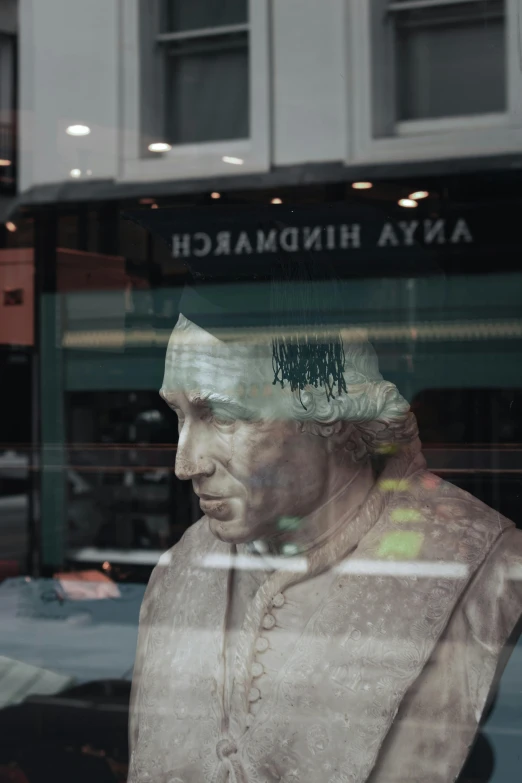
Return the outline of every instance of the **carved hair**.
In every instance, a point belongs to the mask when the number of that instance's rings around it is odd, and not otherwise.
[[[348,391],[330,400],[321,388],[309,388],[293,396],[293,416],[306,423],[306,429],[326,437],[331,435],[338,422],[350,422],[355,425],[348,435],[345,447],[353,452],[353,458],[359,462],[367,456],[385,455],[392,452],[396,446],[411,442],[418,437],[417,423],[408,403],[401,395],[393,383],[384,381],[378,369],[378,361],[373,347],[367,341],[354,343],[344,339],[345,360],[345,378]]]
[[[283,390],[287,398],[285,407],[289,416],[303,423],[303,430],[327,437],[340,430],[343,423],[350,422],[355,426],[346,429],[346,440],[343,446],[352,452],[353,460],[360,461],[370,457],[392,453],[397,446],[414,441],[418,436],[417,423],[408,403],[401,395],[393,383],[385,381],[379,371],[376,353],[370,343],[363,339],[356,340],[348,332],[344,332],[343,341],[345,356],[345,377],[347,392],[328,399],[323,387],[308,387],[300,392],[290,392],[289,388]],[[252,345],[242,344],[236,348],[237,354],[252,355],[262,347],[256,340]],[[181,314],[175,330],[192,331],[200,328]]]

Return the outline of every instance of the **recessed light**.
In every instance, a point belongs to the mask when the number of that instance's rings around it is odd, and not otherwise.
[[[218,192],[213,192],[210,194],[212,199],[217,200],[221,198],[221,194]]]
[[[244,160],[240,158],[232,156],[222,156],[222,161],[228,164],[235,165],[242,165],[244,164]]]
[[[282,199],[278,197],[271,199],[271,203],[275,205],[284,203],[283,202]]]
[[[367,190],[372,188],[373,187],[373,183],[368,181],[359,181],[361,182],[356,182],[352,183],[352,188],[358,190]]]
[[[421,190],[422,191],[416,191],[410,194],[408,198],[412,200],[416,200],[416,201],[424,199],[429,197],[429,193],[430,192]]]
[[[17,231],[17,227],[15,223],[11,221],[7,221],[5,224],[6,229],[10,232],[13,233]]]
[[[400,207],[407,208],[414,208],[418,206],[418,205],[417,201],[410,198],[401,198],[403,199],[399,199],[398,203]]]
[[[66,131],[67,135],[79,137],[82,136],[86,136],[90,134],[91,130],[89,126],[82,124],[75,124],[67,127]]]
[[[149,144],[148,148],[149,151],[156,153],[168,152],[172,149],[172,145],[168,143],[164,142],[157,142]]]
[[[0,167],[8,167],[12,165],[12,163],[10,160],[6,159],[0,159]]]
[[[81,170],[77,168],[70,170],[70,176],[74,178],[80,178],[82,173]]]

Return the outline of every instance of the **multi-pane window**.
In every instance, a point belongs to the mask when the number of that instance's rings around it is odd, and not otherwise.
[[[483,114],[501,112],[506,109],[506,57],[504,0],[393,0],[388,7],[394,25],[396,69],[396,108],[399,121]]]
[[[163,0],[161,32],[156,38],[164,58],[165,136],[171,144],[185,144],[247,138],[249,134],[249,37],[248,0]]]

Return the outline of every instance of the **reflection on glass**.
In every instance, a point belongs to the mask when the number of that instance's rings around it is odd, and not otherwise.
[[[481,114],[504,111],[506,107],[506,71],[504,5],[503,0],[493,2],[445,3],[432,7],[396,12],[398,120],[410,120]]]

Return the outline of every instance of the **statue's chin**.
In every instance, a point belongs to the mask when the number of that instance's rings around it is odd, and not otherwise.
[[[219,520],[208,515],[210,529],[214,536],[225,543],[234,544],[243,544],[256,539],[256,533],[246,528],[244,524],[239,520],[232,519],[228,520]]]

